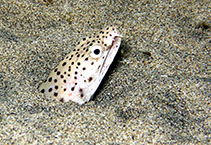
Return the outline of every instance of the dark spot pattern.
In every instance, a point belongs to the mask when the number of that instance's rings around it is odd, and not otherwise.
[[[55,97],[59,95],[58,94],[56,91],[54,94]]]
[[[52,77],[51,76],[48,80],[48,82],[51,82],[52,81]]]
[[[64,103],[64,98],[61,98],[59,101],[63,103]]]
[[[51,88],[50,87],[48,91],[50,92],[54,89]]]
[[[81,93],[84,91],[80,88],[79,91]]]
[[[61,65],[64,66],[68,63],[65,62]]]
[[[89,77],[88,81],[90,82],[94,79],[92,77]]]
[[[60,75],[61,72],[59,71],[58,70],[57,75]]]
[[[45,93],[45,89],[43,89],[42,88],[41,93]]]

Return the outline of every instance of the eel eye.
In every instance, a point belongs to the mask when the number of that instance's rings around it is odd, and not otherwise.
[[[98,58],[102,56],[103,52],[102,47],[98,45],[96,46],[92,46],[91,49],[91,57],[96,58]]]

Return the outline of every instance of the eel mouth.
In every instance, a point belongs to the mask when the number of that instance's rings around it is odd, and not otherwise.
[[[123,37],[121,35],[118,35],[114,37],[113,41],[112,41],[112,44],[110,45],[109,49],[112,49],[113,46],[114,46],[115,43],[117,43],[119,41],[119,38]],[[110,51],[110,50],[109,50]]]
[[[119,40],[121,36],[122,35],[117,35],[119,36],[115,36],[112,42],[112,43],[109,48],[105,58],[101,67],[100,72],[101,73],[103,69],[109,55],[110,55],[111,51],[114,47],[117,42],[122,40]]]

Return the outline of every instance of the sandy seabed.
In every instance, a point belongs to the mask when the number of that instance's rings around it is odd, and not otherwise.
[[[20,1],[4,0],[0,2],[0,144],[121,144],[209,144],[211,136],[210,120],[211,68],[211,57],[210,53],[211,47],[210,31],[211,27],[210,11],[211,5],[210,1],[206,0],[200,2],[179,0],[166,2],[158,1],[139,0],[125,1],[118,0],[102,1],[78,1],[32,0]],[[91,101],[81,106],[73,102],[63,103],[59,102],[54,98],[49,98],[40,93],[37,88],[48,76],[50,72],[76,45],[82,38],[110,24],[117,24],[123,36],[120,50],[102,84]]]

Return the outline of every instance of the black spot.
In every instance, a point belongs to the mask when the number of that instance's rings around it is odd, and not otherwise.
[[[83,41],[87,40],[85,39],[87,38],[83,38]]]
[[[74,62],[72,62],[71,65],[74,65]]]
[[[109,34],[109,36],[112,36],[112,34]]]
[[[58,88],[58,86],[55,86],[56,91]]]
[[[64,76],[62,75],[60,75],[60,78],[64,78]]]
[[[83,91],[80,87],[79,92],[83,92]]]
[[[63,82],[66,83],[66,80],[64,78]]]
[[[112,28],[113,31],[116,29]]]
[[[57,81],[57,79],[54,79],[54,83],[58,82]]]
[[[106,30],[109,30],[109,27],[107,27]]]
[[[93,65],[95,63],[93,62],[90,64]]]
[[[101,64],[100,66],[99,64],[98,69],[100,69]]]
[[[74,84],[77,85],[77,82]]]
[[[64,92],[65,91],[68,89],[64,88]]]
[[[80,66],[80,62],[78,62],[77,65]]]
[[[107,45],[108,44],[104,44],[105,48]]]
[[[41,93],[44,93],[45,91],[45,89],[43,89],[42,88]]]
[[[68,74],[68,77],[70,77],[70,74]]]
[[[58,94],[56,91],[54,94],[55,97],[59,95]]]
[[[52,81],[52,77],[51,76],[48,80],[50,83]]]
[[[105,38],[108,38],[106,35]]]
[[[65,58],[68,59],[70,57],[68,56]]]
[[[78,73],[76,70],[75,72],[76,76]]]
[[[97,43],[100,43],[100,41],[97,41]]]
[[[73,49],[73,51],[76,51],[76,49]]]
[[[73,58],[71,57],[68,59],[71,60]]]
[[[83,81],[86,82],[86,80]]]
[[[109,32],[106,32],[107,35]]]
[[[99,35],[95,36],[98,38],[99,38]]]
[[[90,82],[94,79],[92,77],[89,77],[88,81]]]
[[[84,67],[81,69],[86,70],[86,68]]]
[[[83,47],[85,45],[83,44],[79,47]]]
[[[92,40],[93,44],[95,41],[96,40]]]
[[[103,39],[105,36],[102,36]]]
[[[86,60],[84,61],[88,61],[88,57],[84,59]]]
[[[74,79],[76,80],[77,78],[75,75]]]
[[[57,68],[53,71],[56,72],[57,72],[58,69]]]
[[[80,54],[78,54],[77,57],[80,57]]]
[[[65,62],[61,65],[64,66],[68,63]]]
[[[77,51],[81,50],[79,49],[77,49]],[[82,44],[82,46],[83,46],[83,45]],[[79,52],[77,52],[77,53],[78,53]]]
[[[84,57],[84,55],[83,53],[81,57]]]
[[[88,48],[84,51],[88,52],[90,50]]]
[[[50,92],[54,89],[51,88],[50,87],[48,91]]]
[[[99,49],[95,49],[94,52],[95,55],[97,55],[101,52],[100,51]]]
[[[63,103],[64,103],[64,98],[61,98],[59,101]]]
[[[87,43],[87,46],[90,42],[89,40]]]
[[[71,70],[71,66],[69,66],[68,69],[69,73]]]
[[[88,46],[92,46],[94,44],[92,43]]]
[[[57,75],[60,75],[61,72],[59,71],[58,70]]]
[[[66,74],[66,72],[63,73]]]
[[[80,95],[82,99],[83,95],[83,94]]]
[[[75,88],[73,87],[72,86],[71,91],[74,91]]]

